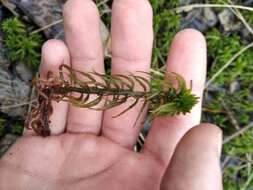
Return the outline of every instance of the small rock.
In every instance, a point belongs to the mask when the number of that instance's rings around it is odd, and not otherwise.
[[[0,6],[0,23],[2,21],[3,17],[3,9],[2,11],[3,6],[1,4]]]
[[[253,91],[251,91],[249,97],[249,101],[251,101],[253,105]]]
[[[213,10],[212,9],[207,7],[208,8],[204,8],[204,17],[206,21],[206,24],[210,27],[212,27],[216,25],[218,21],[217,17]]]
[[[237,22],[235,22],[235,15],[228,9],[224,9],[223,11],[218,14],[218,17],[221,24],[225,32],[231,32],[240,30],[242,26],[241,23]]]
[[[223,85],[220,85],[213,83],[211,84],[210,84],[206,90],[210,92],[211,92],[218,93],[216,92],[221,93],[226,93],[228,89]]]
[[[3,46],[2,42],[3,40],[1,34],[1,30],[0,33],[0,69],[7,69],[9,65],[9,64],[5,56],[6,51],[4,47]]]
[[[188,12],[186,16],[182,16],[181,23],[181,27],[182,29],[187,28],[193,28],[203,32],[207,31],[208,29],[216,25],[218,21],[216,15],[211,8],[206,8],[202,9],[193,9],[192,11]]]
[[[21,1],[19,0],[9,0],[7,1],[15,6],[16,5]]]
[[[0,159],[4,154],[15,141],[17,140],[18,136],[10,134],[8,134],[4,136],[0,141]]]
[[[252,6],[253,4],[253,0],[245,0],[243,3],[244,6]]]
[[[232,94],[240,89],[240,83],[238,81],[234,81],[230,84],[229,89],[230,94]]]
[[[9,72],[0,69],[0,87],[1,85],[0,92],[0,111],[12,117],[25,117],[27,110],[27,106],[24,106],[19,104],[24,104],[24,103],[29,101],[30,88],[31,88],[27,83],[17,78],[13,79],[13,78]],[[20,106],[17,106],[9,108],[9,106],[13,106],[16,105],[20,105]]]
[[[242,27],[242,28],[239,33],[240,33],[240,34],[243,38],[244,39],[248,41],[252,41],[252,34],[246,27]]]
[[[179,0],[179,3],[182,7],[184,5],[188,5],[192,3],[194,1],[190,0]]]
[[[62,17],[62,13],[63,3],[58,0],[20,0],[17,5],[27,16],[41,28],[61,19]],[[53,38],[58,38],[62,39],[64,38],[63,31],[63,27],[62,23],[59,23],[44,30],[45,35],[48,39]]]
[[[111,44],[110,33],[108,29],[104,23],[103,23],[101,19],[100,26],[100,31],[103,44],[104,50],[104,54],[106,57],[110,56],[111,52]]]
[[[33,73],[31,71],[26,65],[22,63],[18,63],[15,68],[17,77],[19,78],[23,81],[27,83],[30,83],[33,77]]]

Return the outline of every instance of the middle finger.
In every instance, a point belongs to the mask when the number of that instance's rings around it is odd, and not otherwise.
[[[133,73],[137,71],[142,71],[149,72],[150,66],[153,40],[152,17],[152,10],[151,6],[147,0],[115,0],[113,4],[112,13],[112,74],[124,74]],[[135,122],[142,106],[141,102],[119,117],[113,118],[113,117],[121,112],[132,104],[134,100],[129,99],[126,103],[109,110],[105,110],[103,123],[102,134],[113,141],[125,147],[130,148],[135,144],[141,125],[141,120],[140,118],[135,126]],[[137,86],[135,90],[142,90]]]

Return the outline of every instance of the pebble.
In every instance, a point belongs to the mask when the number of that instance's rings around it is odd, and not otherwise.
[[[1,140],[0,138],[0,159],[4,154],[15,141],[17,140],[18,136],[16,135],[10,134],[5,135]]]
[[[225,32],[232,32],[240,30],[242,28],[242,24],[240,22],[236,22],[235,20],[235,16],[232,12],[232,11],[228,9],[224,9],[223,11],[218,14],[219,21],[223,28]]]
[[[57,0],[20,0],[17,4],[17,5],[26,15],[29,18],[36,24],[41,28],[61,19],[63,4],[61,1]],[[45,34],[48,39],[54,38],[63,39],[64,37],[63,29],[63,25],[64,24],[60,23],[43,30]]]
[[[31,88],[27,83],[23,81],[18,78],[13,78],[13,77],[9,72],[4,70],[0,70],[0,103],[0,111],[12,117],[22,117],[24,118],[27,112],[27,107],[25,106],[18,106],[11,108],[6,108],[6,107],[23,104],[29,101],[29,96]]]
[[[213,10],[210,8],[204,8],[202,9],[195,9],[187,13],[187,15],[182,17],[181,20],[181,29],[188,28],[193,28],[203,32],[207,31],[208,29],[216,25],[218,21],[217,17]]]

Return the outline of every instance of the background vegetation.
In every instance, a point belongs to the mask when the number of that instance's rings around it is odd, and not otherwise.
[[[208,46],[208,80],[206,88],[203,109],[203,122],[211,122],[216,124],[221,127],[224,133],[223,154],[221,162],[224,179],[224,190],[253,190],[253,82],[253,53],[252,48],[253,32],[253,11],[240,9],[218,7],[212,9],[216,15],[225,9],[235,13],[231,25],[240,23],[248,33],[248,35],[243,35],[241,30],[225,31],[219,22],[213,26],[208,28],[203,31],[206,37]],[[34,24],[15,18],[8,18],[3,21],[1,26],[4,34],[4,44],[7,50],[7,57],[13,62],[20,60],[26,63],[31,69],[35,70],[38,68],[40,52],[39,48],[46,39],[42,33],[30,34],[34,28]],[[150,0],[154,11],[154,30],[156,37],[154,44],[152,63],[152,68],[163,68],[165,65],[168,49],[173,37],[178,31],[182,29],[182,20],[187,17],[188,11],[176,14],[176,8],[182,5],[178,0]],[[225,1],[216,0],[212,1],[195,1],[195,3],[208,4],[237,5],[253,6],[253,1],[248,1],[236,0],[232,2],[228,0]],[[9,133],[21,134],[22,128],[22,119],[12,123],[11,130],[6,130],[7,127],[0,127],[0,138]],[[104,8],[111,5],[111,1],[97,1],[100,11],[103,12]],[[106,12],[102,17],[106,25],[109,26],[110,12]],[[8,126],[8,118],[2,115],[0,121],[0,126]],[[105,60],[109,70],[109,58]],[[200,5],[198,9],[203,10]],[[202,22],[206,22],[203,18]]]

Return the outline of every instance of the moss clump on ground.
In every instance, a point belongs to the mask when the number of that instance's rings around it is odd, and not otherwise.
[[[23,122],[22,122],[19,120],[16,121],[13,119],[2,117],[1,119],[0,117],[0,139],[5,135],[7,134],[5,133],[10,133],[15,135],[19,135],[21,136],[23,132],[24,126]]]
[[[1,26],[4,36],[4,44],[7,49],[8,49],[8,53],[7,56],[10,61],[14,62],[19,61],[23,62],[33,69],[37,69],[39,65],[40,59],[40,48],[42,44],[42,39],[40,35],[38,34],[31,34],[33,28],[26,25],[17,18],[10,18],[5,20],[4,20]]]
[[[253,71],[253,63],[252,61],[253,53],[251,49],[241,55],[226,69],[219,75],[213,83],[213,87],[220,88],[216,93],[212,93],[213,97],[211,103],[210,101],[208,107],[214,110],[221,110],[223,109],[221,101],[225,99],[227,103],[236,116],[237,121],[242,125],[246,125],[248,123],[253,119],[251,113],[253,112],[251,92],[253,87],[252,83],[253,79],[252,75]],[[224,36],[219,31],[215,29],[207,33],[206,35],[208,43],[208,49],[209,59],[212,60],[212,64],[208,74],[208,78],[210,78],[240,50],[247,45],[238,35]],[[219,125],[225,128],[229,124],[220,115],[216,116],[218,114],[211,114],[214,115],[214,121]],[[232,86],[235,86],[233,91]]]
[[[180,22],[180,18],[173,10],[173,8],[177,7],[179,3],[178,2],[177,0],[170,1],[160,0],[151,0],[152,8],[153,6],[154,18],[154,31],[155,37],[153,53],[152,66],[153,68],[157,68],[161,67],[165,65],[168,53],[168,49],[173,38],[175,34],[175,33],[179,31]]]
[[[208,53],[209,57],[213,62],[210,70],[208,74],[209,78],[212,76],[236,54],[248,44],[248,42],[244,41],[241,37],[235,34],[228,36],[222,35],[217,29],[213,29],[206,34],[208,45]],[[253,79],[252,75],[253,69],[253,62],[250,61],[253,55],[253,53],[250,48],[249,50],[240,55],[226,70],[226,71],[219,75],[214,84],[227,85],[234,81],[238,77],[240,77],[240,82],[244,85],[250,85],[249,80]],[[245,74],[241,76],[242,72]]]
[[[253,77],[253,63],[252,59],[253,55],[252,48],[242,54],[226,69],[217,77],[208,90],[209,101],[205,105],[209,111],[204,113],[203,120],[215,123],[223,129],[225,137],[236,133],[238,130],[232,120],[223,104],[225,103],[233,115],[233,118],[237,123],[240,128],[245,126],[250,123],[253,119],[252,115],[253,111],[252,103]],[[223,147],[223,155],[229,160],[223,169],[223,173],[224,189],[229,190],[246,189],[251,186],[253,186],[253,180],[252,176],[253,172],[251,164],[248,158],[252,156],[253,152],[253,143],[252,138],[253,130],[248,130],[242,134],[227,143]],[[208,75],[209,79],[238,52],[250,43],[237,34],[223,35],[218,29],[213,29],[207,33],[206,36],[208,44],[208,52],[210,64]]]

